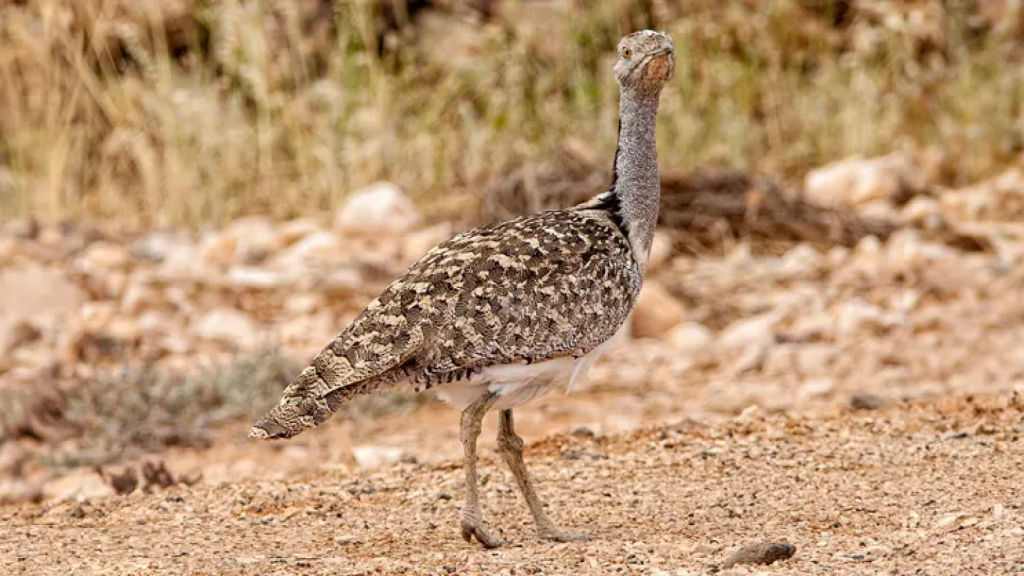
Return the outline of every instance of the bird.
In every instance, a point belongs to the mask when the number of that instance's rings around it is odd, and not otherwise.
[[[442,400],[461,410],[460,437],[464,453],[465,494],[459,524],[462,537],[490,549],[504,544],[482,520],[477,472],[477,443],[485,413],[492,408],[499,412],[497,447],[529,509],[540,538],[561,542],[585,540],[587,535],[558,528],[548,516],[523,459],[524,442],[514,429],[513,408],[561,387],[571,391],[625,323],[640,294],[658,217],[660,192],[656,127],[660,95],[674,74],[674,43],[667,33],[641,29],[620,39],[613,69],[620,93],[618,139],[610,187],[592,198],[567,209],[546,211],[471,229],[435,246],[388,287],[324,348],[284,391],[279,403],[253,425],[248,436],[257,439],[289,438],[326,421],[342,404],[359,395],[385,390],[435,391]]]

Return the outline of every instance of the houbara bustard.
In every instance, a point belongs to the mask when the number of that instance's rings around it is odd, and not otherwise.
[[[645,29],[620,40],[614,72],[620,88],[619,135],[611,187],[588,202],[566,210],[548,211],[474,229],[437,245],[390,286],[320,353],[284,392],[281,402],[254,425],[249,436],[264,439],[291,437],[328,419],[339,406],[357,395],[395,387],[420,391],[436,388],[439,396],[462,411],[460,440],[464,444],[466,495],[461,516],[461,534],[468,542],[474,537],[487,548],[502,544],[484,525],[479,506],[476,446],[484,414],[492,407],[500,410],[498,447],[528,506],[541,537],[558,541],[585,539],[585,535],[559,530],[547,516],[523,461],[523,441],[514,431],[512,408],[563,386],[569,387],[586,372],[634,307],[643,281],[658,214],[660,186],[655,130],[660,93],[674,71],[674,47],[669,35]]]

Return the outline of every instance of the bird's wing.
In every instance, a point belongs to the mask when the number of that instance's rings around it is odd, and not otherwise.
[[[394,295],[404,313],[421,313],[428,319],[421,348],[405,362],[402,368],[417,389],[467,377],[486,366],[519,362],[536,362],[563,356],[582,356],[612,336],[624,322],[639,292],[642,277],[626,238],[602,211],[573,211],[547,212],[477,229],[442,244],[408,272],[403,289]]]

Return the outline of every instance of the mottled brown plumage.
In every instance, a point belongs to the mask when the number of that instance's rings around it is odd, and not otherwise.
[[[256,425],[270,436],[289,437],[326,419],[337,406],[354,395],[402,384],[418,392],[441,384],[469,378],[487,366],[520,362],[533,363],[565,356],[582,357],[615,333],[631,310],[642,284],[639,264],[631,257],[629,244],[605,211],[580,209],[542,213],[475,229],[457,236],[435,247],[393,283],[320,353],[285,392],[281,405]]]
[[[285,391],[280,403],[252,427],[251,438],[286,438],[323,422],[344,402],[359,394],[402,386],[418,392],[437,386],[443,398],[463,409],[460,436],[464,446],[467,493],[461,524],[463,536],[491,547],[501,544],[483,525],[478,504],[476,442],[483,416],[490,407],[500,408],[499,448],[527,502],[542,537],[561,541],[574,540],[583,536],[558,530],[545,514],[522,459],[523,440],[514,433],[511,407],[539,396],[555,386],[570,383],[590,366],[602,345],[622,326],[639,295],[658,212],[659,179],[654,127],[660,91],[673,74],[673,42],[664,34],[644,30],[621,40],[615,74],[622,89],[619,142],[611,188],[588,202],[570,210],[545,212],[471,230],[436,246],[393,283],[326,347]]]

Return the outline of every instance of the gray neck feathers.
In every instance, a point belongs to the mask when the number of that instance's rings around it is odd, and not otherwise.
[[[614,169],[613,181],[609,191],[611,204],[617,204],[619,225],[627,235],[638,263],[645,267],[657,223],[660,197],[660,181],[655,133],[659,98],[659,92],[644,92],[624,89],[621,94],[619,136]]]

